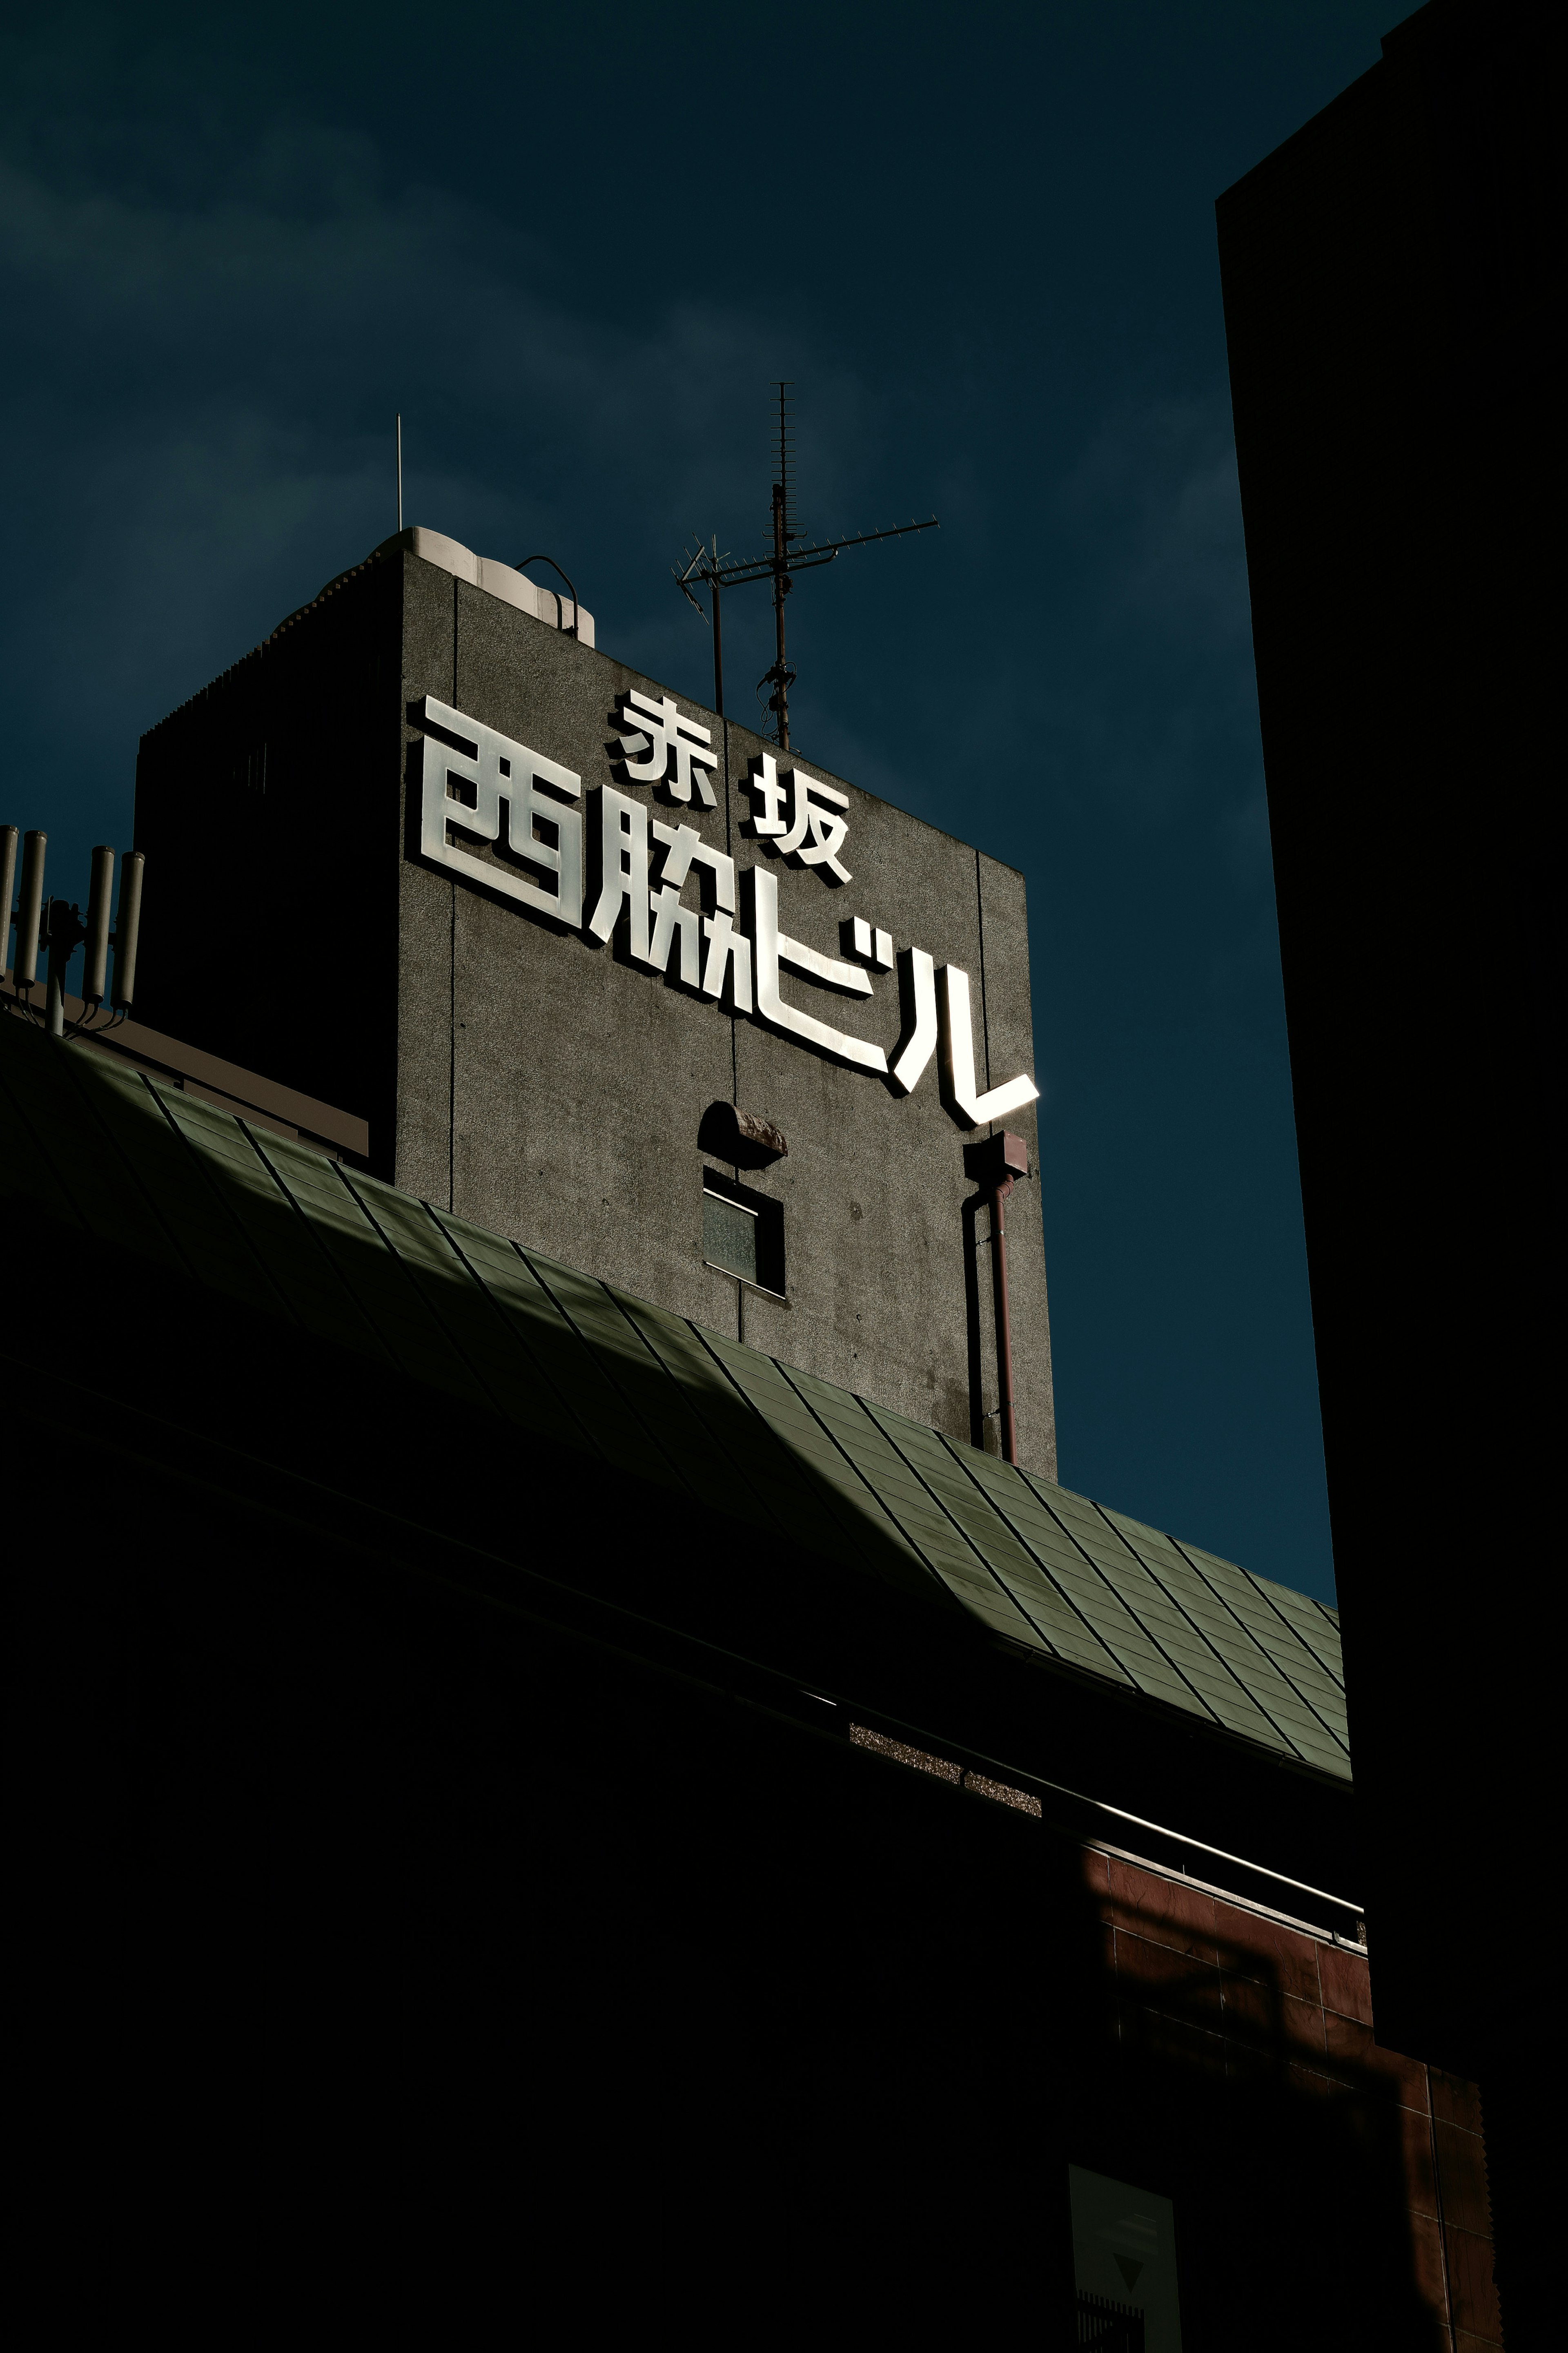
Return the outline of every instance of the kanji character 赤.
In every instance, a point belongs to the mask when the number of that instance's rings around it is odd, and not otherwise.
[[[626,780],[637,784],[666,785],[673,800],[690,804],[694,781],[700,804],[710,809],[718,806],[706,771],[718,767],[718,756],[710,747],[710,731],[682,716],[668,694],[657,701],[635,690],[627,690],[624,698],[626,707],[620,723],[640,732],[621,737],[621,762]]]

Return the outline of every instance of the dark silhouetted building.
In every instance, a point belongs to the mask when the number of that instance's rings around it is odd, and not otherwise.
[[[1563,1066],[1555,804],[1562,304],[1559,10],[1436,0],[1386,37],[1382,61],[1219,200],[1219,235],[1319,1366],[1381,2032],[1481,2082],[1487,2110],[1505,2320],[1517,2347],[1557,2341],[1556,2217],[1536,2081],[1555,2007],[1528,1921],[1556,1769],[1553,1614],[1559,1536],[1543,1504],[1554,1450]]]

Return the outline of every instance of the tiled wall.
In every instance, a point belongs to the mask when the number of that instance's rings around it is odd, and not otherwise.
[[[1473,2353],[1503,2342],[1496,2293],[1479,2098],[1475,2086],[1375,2043],[1367,1957],[1228,1905],[1222,1898],[1091,1851],[1084,1861],[1102,1926],[1105,1962],[1115,1996],[1115,2031],[1121,2040],[1234,2081],[1269,2072],[1310,2095],[1331,2101],[1357,2099],[1373,2084],[1393,2090],[1401,2134],[1414,2282],[1438,2325],[1443,2353]]]

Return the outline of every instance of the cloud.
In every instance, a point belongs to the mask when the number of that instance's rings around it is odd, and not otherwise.
[[[1244,540],[1227,405],[1218,394],[1210,400],[1121,402],[1097,425],[1058,481],[1054,511],[1078,604],[1063,619],[1063,649],[1051,681],[1047,755],[1068,799],[1091,794],[1123,835],[1181,837],[1219,829],[1248,885],[1268,884],[1268,860],[1247,861],[1245,845],[1259,838],[1256,817],[1243,821],[1238,811],[1263,807]]]
[[[1227,403],[1219,395],[1209,400],[1161,401],[1121,407],[1102,424],[1063,483],[1062,502],[1066,512],[1092,521],[1100,542],[1102,590],[1109,608],[1144,617],[1177,641],[1215,650],[1249,650],[1250,620],[1239,491]]]
[[[623,259],[591,290],[556,283],[547,230],[554,197],[540,195],[520,227],[427,185],[389,194],[363,140],[300,123],[269,126],[198,199],[56,180],[37,164],[0,164],[0,286],[17,357],[0,388],[7,446],[26,454],[13,497],[14,565],[4,594],[16,670],[39,740],[68,697],[77,757],[123,795],[134,736],[393,528],[392,411],[405,412],[409,514],[509,559],[542,543],[569,561],[591,607],[626,596],[628,565],[715,516],[757,509],[766,430],[757,394],[774,364],[772,330],[738,304],[668,301]],[[862,402],[852,370],[813,361],[813,438],[838,418],[854,427]],[[670,611],[631,622],[619,642],[633,659],[672,649],[689,617],[671,593]]]

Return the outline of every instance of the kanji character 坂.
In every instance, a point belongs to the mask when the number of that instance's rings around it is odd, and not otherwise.
[[[837,857],[847,837],[847,820],[833,812],[849,807],[848,796],[795,768],[781,782],[773,755],[765,754],[753,758],[748,785],[762,799],[763,808],[752,820],[753,833],[762,838],[775,838],[782,855],[797,857],[804,865],[822,867],[841,884],[853,879]],[[787,798],[791,809],[787,827],[779,811]]]

